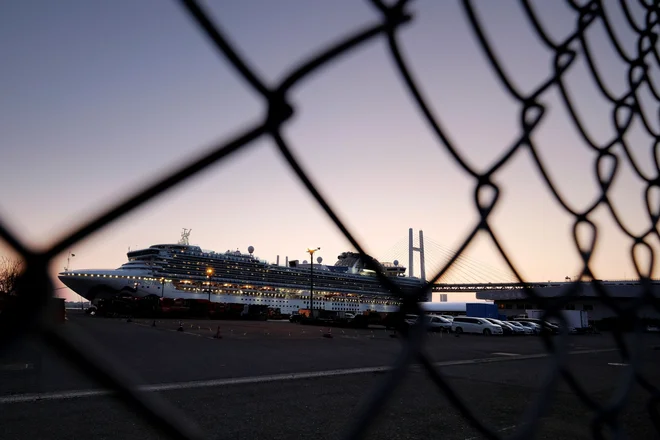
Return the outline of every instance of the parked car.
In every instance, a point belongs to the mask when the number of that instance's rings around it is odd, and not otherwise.
[[[414,325],[414,323],[416,323],[419,317],[418,315],[412,314],[406,314],[404,317],[404,322],[408,325]]]
[[[292,313],[289,317],[289,321],[293,323],[299,323],[302,321],[303,315],[298,313]]]
[[[534,333],[531,327],[526,327],[519,323],[515,321],[506,321],[508,324],[513,326],[516,328],[518,328],[521,334],[532,334]]]
[[[526,333],[525,332],[524,328],[519,327],[513,324],[509,321],[495,320],[499,324],[504,326],[508,326],[512,331],[512,334],[517,335],[523,335]]]
[[[462,316],[456,316],[452,323],[452,331],[458,334],[465,333],[474,333],[486,335],[499,335],[503,334],[502,327],[486,320],[485,318],[481,318]]]
[[[434,316],[428,315],[424,317],[425,321],[425,325],[427,326],[429,331],[451,332],[452,327],[452,323],[448,320],[440,316]]]
[[[541,326],[538,324],[533,322],[525,321],[512,321],[514,322],[528,329],[529,329],[531,334],[540,334],[541,332]]]
[[[483,318],[485,319],[492,323],[501,327],[502,327],[503,333],[504,336],[513,335],[514,331],[512,327],[499,320],[492,318]]]
[[[512,331],[513,336],[514,335],[523,335],[526,333],[525,332],[524,328],[516,326],[510,321],[494,320],[500,325],[509,327]]]
[[[541,328],[541,332],[547,332],[551,334],[556,335],[560,333],[560,327],[555,324],[540,319],[534,318],[516,318],[516,321],[521,322],[530,322],[538,324]]]
[[[440,331],[451,332],[451,322],[439,316],[431,315],[423,315],[424,324],[429,331]],[[411,326],[415,324],[419,319],[419,315],[406,315],[404,319],[406,324]]]

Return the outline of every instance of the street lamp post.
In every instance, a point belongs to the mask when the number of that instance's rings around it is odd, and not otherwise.
[[[70,270],[70,259],[76,256],[75,255],[75,254],[69,251],[68,255],[67,256],[67,265],[65,269],[65,272],[69,272]],[[84,312],[84,304],[83,297],[80,295],[79,294],[80,299],[81,311]]]
[[[70,269],[70,259],[73,257],[75,257],[75,254],[71,252],[69,252],[67,256],[67,265],[65,269],[65,272],[68,272]]]
[[[165,281],[164,277],[161,277],[161,298],[165,297],[164,296],[164,289]]]
[[[310,292],[309,296],[310,312],[312,318],[313,316],[313,262],[314,264],[313,256],[316,251],[320,250],[320,247],[315,248],[317,249],[312,249],[308,248],[307,251],[310,255],[310,259],[311,263],[310,268]]]
[[[211,300],[211,290],[210,277],[213,275],[214,271],[212,267],[207,267],[206,271],[208,288],[208,297],[209,303]]]

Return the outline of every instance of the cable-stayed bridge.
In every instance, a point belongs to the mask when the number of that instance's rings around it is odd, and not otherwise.
[[[537,290],[541,289],[552,297],[554,292],[563,292],[571,280],[565,282],[557,281],[520,283],[512,271],[499,269],[468,256],[461,255],[434,285],[433,292],[467,292],[510,291],[512,296],[518,297],[524,294],[520,291],[527,287]],[[454,257],[456,251],[440,244],[433,240],[424,236],[421,230],[415,235],[411,227],[407,239],[401,240],[386,253],[389,261],[399,261],[403,260],[407,262],[407,276],[414,276],[427,280],[432,277]],[[633,289],[636,293],[640,282],[627,280],[619,281],[604,281],[603,283],[617,290]],[[660,286],[660,281],[653,281],[654,285]]]
[[[421,278],[427,280],[431,278],[455,256],[456,251],[441,244],[423,235],[423,231],[419,231],[415,235],[411,227],[407,238],[398,242],[385,254],[386,260],[405,263],[407,270],[406,275]],[[510,286],[518,282],[513,272],[496,268],[466,255],[460,255],[436,283],[434,290],[441,291],[445,290],[449,291],[466,290],[469,285],[470,291],[479,290],[489,286],[493,288],[500,286]]]

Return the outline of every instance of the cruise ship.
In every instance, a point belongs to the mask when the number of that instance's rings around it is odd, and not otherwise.
[[[91,302],[122,296],[161,298],[161,303],[173,300],[196,300],[200,302],[252,305],[264,305],[279,310],[283,314],[290,314],[310,307],[310,286],[314,309],[357,312],[389,312],[397,310],[400,302],[385,289],[377,278],[375,272],[366,268],[357,252],[342,252],[334,265],[323,265],[320,256],[316,263],[294,260],[283,266],[269,263],[254,256],[254,248],[249,246],[246,253],[228,250],[222,253],[202,249],[198,246],[189,244],[190,230],[184,230],[177,244],[159,244],[127,253],[128,261],[115,270],[67,270],[58,274],[58,278],[68,287]],[[424,285],[422,279],[404,276],[406,269],[395,260],[391,263],[379,263],[382,271],[403,289],[411,291]]]

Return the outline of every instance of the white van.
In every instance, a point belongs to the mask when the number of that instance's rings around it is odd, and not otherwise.
[[[474,333],[486,335],[497,334],[501,335],[503,332],[502,328],[498,325],[496,325],[483,318],[460,316],[456,316],[452,322],[452,331],[458,334],[465,333]]]

